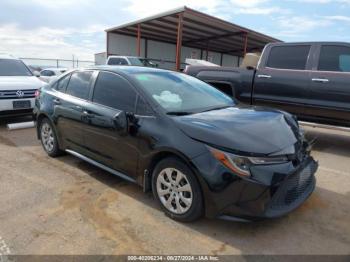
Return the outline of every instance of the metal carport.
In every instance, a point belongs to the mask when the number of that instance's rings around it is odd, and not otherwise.
[[[109,34],[114,33],[136,37],[136,52],[139,57],[141,54],[141,38],[151,40],[169,43],[176,44],[176,70],[180,70],[181,58],[181,50],[183,46],[197,48],[201,50],[201,58],[207,60],[209,51],[219,52],[221,56],[220,64],[222,64],[222,58],[224,54],[234,55],[242,58],[248,52],[257,51],[261,51],[266,44],[270,42],[279,42],[280,40],[237,25],[192,9],[185,6],[180,8],[166,12],[143,19],[112,28],[106,30],[107,34],[107,56],[111,54],[109,51]],[[203,50],[206,50],[206,58],[202,54]]]

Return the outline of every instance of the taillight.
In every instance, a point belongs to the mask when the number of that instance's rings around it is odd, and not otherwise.
[[[39,98],[40,94],[40,89],[37,89],[35,92],[35,98]]]

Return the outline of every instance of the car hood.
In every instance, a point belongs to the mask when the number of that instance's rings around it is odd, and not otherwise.
[[[241,153],[261,155],[267,155],[281,152],[290,147],[294,150],[293,146],[298,140],[299,135],[297,123],[290,114],[275,110],[256,107],[232,107],[228,108],[183,116],[177,116],[173,118],[177,126],[187,135],[192,138],[203,142],[210,145]]]
[[[0,76],[0,90],[15,90],[22,89],[20,90],[33,89],[37,89],[46,84],[37,78],[38,77],[32,76]]]

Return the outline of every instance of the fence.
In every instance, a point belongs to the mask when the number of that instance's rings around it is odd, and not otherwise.
[[[95,65],[95,61],[90,61],[74,59],[70,60],[64,59],[55,59],[35,58],[21,58],[21,60],[25,63],[30,66],[36,66],[42,68],[52,67],[56,67],[73,68],[90,66]]]

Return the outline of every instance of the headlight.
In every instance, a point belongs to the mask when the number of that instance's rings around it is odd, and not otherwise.
[[[278,164],[283,163],[288,161],[288,158],[284,156],[280,156],[276,157],[248,157],[252,164],[258,165],[271,164]]]
[[[244,177],[251,177],[250,168],[252,165],[256,165],[277,164],[288,162],[288,158],[283,156],[273,157],[250,157],[240,156],[229,153],[210,147],[208,147],[213,156],[226,167],[239,176]]]

